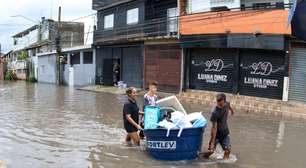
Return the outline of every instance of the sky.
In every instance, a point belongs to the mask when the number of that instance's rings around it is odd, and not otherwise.
[[[42,17],[49,19],[51,18],[57,21],[58,11],[58,7],[61,6],[62,8],[62,21],[69,21],[85,16],[95,13],[95,11],[91,9],[92,7],[92,0],[0,0],[0,43],[2,47],[2,52],[4,53],[9,51],[12,49],[13,41],[11,37],[15,34],[24,30],[34,25],[36,21],[40,21]],[[85,38],[86,44],[90,44],[92,41],[92,31],[95,19],[94,20],[94,16],[89,16],[75,21],[85,23],[85,33],[90,32],[88,39],[86,35]],[[21,15],[26,17],[34,21],[27,20],[21,17],[13,17],[11,16]]]

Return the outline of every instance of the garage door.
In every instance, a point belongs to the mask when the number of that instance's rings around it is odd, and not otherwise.
[[[306,48],[294,48],[290,57],[290,75],[289,94],[289,99],[292,100],[297,101],[306,102]]]

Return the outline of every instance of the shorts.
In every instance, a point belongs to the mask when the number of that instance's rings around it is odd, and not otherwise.
[[[126,126],[125,129],[127,133],[133,133],[138,132],[138,129],[136,127],[130,126]]]
[[[216,140],[216,144],[214,145],[220,144],[223,150],[229,150],[229,151],[231,150],[230,135],[225,135],[227,136],[217,136]]]

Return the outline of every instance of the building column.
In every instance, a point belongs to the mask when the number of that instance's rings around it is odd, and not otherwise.
[[[71,65],[71,53],[67,53],[67,64],[69,68]]]
[[[80,51],[80,65],[84,64],[84,58],[83,60],[84,56],[84,51]]]
[[[93,65],[96,65],[96,49],[94,48],[92,52],[93,54]]]

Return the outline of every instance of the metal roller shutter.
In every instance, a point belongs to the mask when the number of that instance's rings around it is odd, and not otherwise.
[[[297,101],[306,102],[306,48],[294,48],[290,57],[290,75],[289,94],[289,99],[292,100]]]
[[[274,51],[252,50],[243,50],[240,54],[240,82],[239,93],[242,95],[261,97],[277,99],[282,99],[283,88],[283,84],[286,65],[285,67],[285,53],[281,51]]]
[[[122,51],[122,64],[123,62],[122,69],[122,76],[123,80],[129,87],[133,86],[134,87],[142,88],[143,80],[143,49],[140,47],[130,47],[128,48],[123,48]]]
[[[191,52],[191,56],[190,79],[190,89],[204,90],[233,93],[234,78],[233,80],[234,70],[234,58],[236,54],[236,50],[224,49],[193,49]]]

